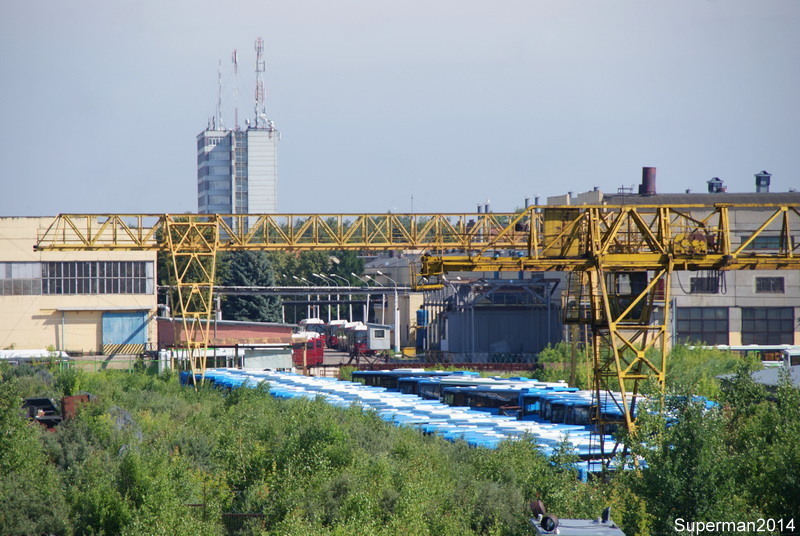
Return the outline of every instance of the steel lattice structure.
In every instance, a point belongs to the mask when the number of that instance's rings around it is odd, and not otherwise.
[[[653,379],[664,389],[667,361],[667,330],[670,320],[670,277],[677,270],[733,270],[800,269],[800,245],[792,233],[800,231],[800,212],[795,204],[719,204],[711,205],[599,205],[531,207],[518,213],[438,214],[286,214],[234,215],[182,214],[61,214],[41,233],[36,250],[156,250],[170,253],[180,298],[180,309],[188,336],[192,372],[203,374],[212,306],[216,252],[243,250],[290,251],[313,250],[411,250],[423,253],[420,277],[456,271],[558,271],[574,273],[565,312],[566,321],[590,324],[592,330],[594,385],[597,395],[618,391],[623,426],[634,430],[633,412],[642,381]],[[767,250],[755,248],[758,236],[769,236],[776,246]],[[601,432],[607,423],[598,406],[597,418]],[[620,280],[627,278],[628,293],[620,291]],[[653,315],[657,303],[663,313]]]

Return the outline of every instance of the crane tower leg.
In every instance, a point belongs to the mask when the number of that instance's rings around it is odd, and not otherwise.
[[[620,445],[617,440],[609,451],[604,444],[605,434],[626,430],[634,436],[636,432],[635,418],[637,401],[645,384],[652,381],[655,391],[650,394],[664,395],[670,316],[670,293],[671,267],[649,273],[643,273],[639,286],[628,281],[623,285],[620,278],[631,273],[609,272],[599,269],[588,272],[592,310],[594,388],[597,403],[595,417],[599,435],[602,458],[615,454]]]
[[[167,218],[165,228],[166,240],[173,267],[173,273],[177,287],[178,301],[178,312],[182,318],[183,335],[188,360],[192,374],[192,381],[196,383],[196,374],[200,374],[202,383],[206,367],[206,360],[213,307],[212,297],[216,266],[216,257],[219,240],[219,224],[213,215],[205,219],[176,217]]]

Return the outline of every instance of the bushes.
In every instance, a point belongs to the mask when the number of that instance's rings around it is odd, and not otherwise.
[[[605,506],[614,505],[614,518],[630,534],[667,533],[677,505],[703,520],[734,514],[745,505],[759,505],[747,514],[780,517],[799,510],[800,392],[784,385],[772,401],[745,376],[719,392],[723,408],[710,414],[680,398],[672,409],[679,420],[671,425],[656,415],[645,415],[640,436],[648,444],[637,452],[646,460],[649,469],[617,475],[610,483],[577,481],[570,470],[570,453],[564,450],[556,461],[543,456],[532,437],[505,443],[493,451],[423,436],[414,429],[393,427],[360,407],[339,410],[320,400],[275,400],[264,388],[235,390],[229,394],[207,388],[180,388],[175,377],[108,371],[78,376],[38,376],[34,370],[28,375],[8,375],[0,388],[0,478],[0,533],[21,534],[368,534],[530,534],[526,503],[537,496],[558,516],[595,518]],[[76,419],[63,423],[55,433],[45,433],[18,415],[20,389],[73,389],[77,386],[98,395],[98,402],[83,407]],[[223,519],[223,512],[257,513],[264,517]]]

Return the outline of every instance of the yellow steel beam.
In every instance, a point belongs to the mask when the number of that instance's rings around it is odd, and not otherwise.
[[[61,214],[41,233],[36,250],[171,250],[163,231],[173,221],[217,226],[217,250],[261,250],[286,251],[343,249],[358,250],[418,250],[442,261],[430,265],[436,269],[502,269],[581,271],[602,259],[608,269],[631,267],[657,269],[672,261],[677,269],[776,269],[796,267],[798,246],[790,230],[800,228],[800,214],[794,205],[764,205],[676,206],[613,206],[533,207],[521,213],[457,214],[306,214],[215,215],[125,214],[86,215]],[[748,249],[756,238],[767,232],[780,236],[782,250],[765,252]],[[731,214],[746,214],[753,229],[730,229]]]
[[[215,267],[216,251],[256,250],[281,251],[348,249],[353,250],[415,250],[423,253],[420,275],[426,276],[455,271],[567,271],[587,274],[594,336],[596,388],[612,389],[607,382],[612,379],[620,391],[625,424],[633,428],[632,409],[640,380],[654,378],[663,388],[666,363],[666,337],[670,305],[665,302],[663,320],[653,324],[654,282],[621,315],[613,316],[611,304],[615,298],[606,287],[606,276],[625,271],[651,271],[668,284],[674,270],[697,270],[800,269],[799,246],[791,230],[800,228],[800,213],[797,206],[775,204],[645,205],[533,206],[519,213],[447,214],[294,214],[216,215],[196,214],[60,214],[40,236],[36,250],[154,250],[170,252],[178,285],[180,311],[185,323],[193,370],[204,371]],[[767,235],[778,238],[781,247],[768,250],[753,250],[756,238]],[[625,317],[639,301],[645,304],[643,317],[633,322]],[[660,364],[644,355],[657,344]],[[600,341],[605,341],[606,356],[601,351]]]

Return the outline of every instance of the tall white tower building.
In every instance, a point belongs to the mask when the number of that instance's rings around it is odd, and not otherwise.
[[[201,132],[197,138],[198,160],[198,213],[240,214],[277,213],[277,144],[280,134],[272,126],[260,129],[251,126],[244,130],[223,130],[211,127]]]
[[[277,146],[280,136],[273,123],[267,119],[262,75],[264,71],[263,42],[259,37],[254,45],[257,54],[256,69],[255,119],[243,130],[238,127],[238,105],[233,129],[224,129],[222,116],[221,82],[216,117],[209,122],[208,127],[197,135],[198,213],[244,214],[277,213]],[[238,69],[236,51],[233,55],[234,72]]]

